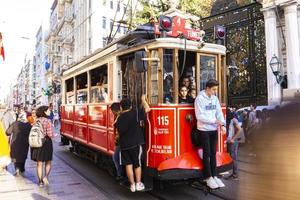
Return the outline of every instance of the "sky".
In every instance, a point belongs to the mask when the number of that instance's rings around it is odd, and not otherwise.
[[[5,62],[0,57],[0,103],[8,94],[10,89],[10,85],[15,83],[18,75],[24,63],[25,55],[30,60],[34,54],[35,41],[35,36],[41,24],[48,26],[49,22],[51,4],[55,1],[53,0],[0,0],[0,32],[2,32],[3,42],[5,54]]]

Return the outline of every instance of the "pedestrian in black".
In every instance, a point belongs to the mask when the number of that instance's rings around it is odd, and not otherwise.
[[[6,134],[10,136],[10,146],[11,150],[10,154],[15,167],[15,175],[19,175],[25,171],[25,164],[27,157],[29,146],[28,140],[31,127],[30,123],[28,123],[26,117],[26,112],[21,112],[23,113],[19,113],[17,121],[16,121],[7,129]]]
[[[120,137],[121,159],[121,163],[126,166],[126,170],[127,176],[131,184],[130,189],[132,192],[144,190],[145,186],[141,181],[142,170],[141,168],[142,150],[142,146],[144,143],[144,138],[143,134],[138,117],[138,112],[134,109],[132,109],[131,101],[128,99],[124,99],[120,102],[122,114],[118,118],[115,124]]]

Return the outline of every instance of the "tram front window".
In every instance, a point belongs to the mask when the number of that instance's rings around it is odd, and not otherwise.
[[[211,56],[201,55],[200,58],[200,90],[204,90],[205,89],[205,85],[208,80],[212,79],[216,79],[216,58],[215,56]]]
[[[180,104],[188,104],[193,103],[195,98],[196,98],[196,69],[196,54],[195,52],[180,50],[179,53],[179,68],[178,66],[179,72],[179,78],[178,99]]]

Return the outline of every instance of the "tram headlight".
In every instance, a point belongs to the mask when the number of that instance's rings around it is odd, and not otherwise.
[[[160,16],[159,19],[160,29],[161,31],[165,31],[168,32],[172,30],[172,18],[167,16]]]

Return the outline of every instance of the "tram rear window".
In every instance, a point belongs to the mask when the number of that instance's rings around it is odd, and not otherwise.
[[[80,104],[87,103],[87,97],[88,93],[87,88],[87,73],[82,73],[84,74],[81,74],[77,76],[76,75],[76,80],[77,96],[77,103]]]
[[[75,103],[74,94],[74,80],[75,79],[71,78],[67,80],[66,81],[66,103],[69,104],[73,104]]]

